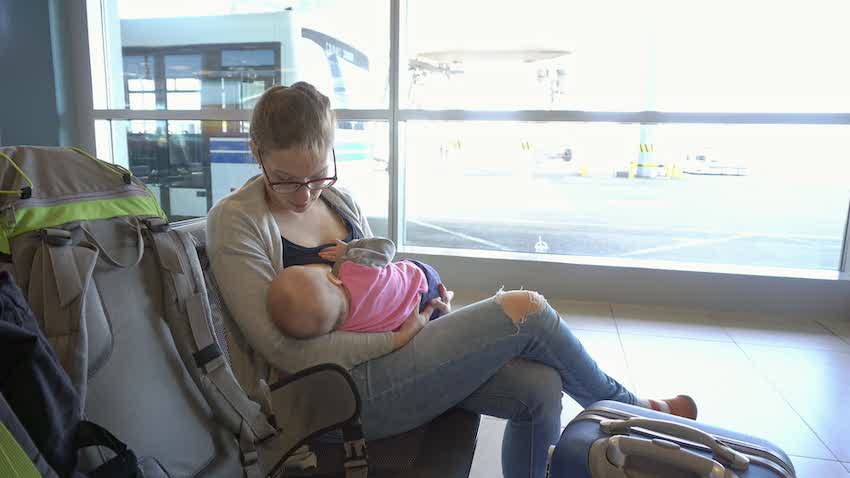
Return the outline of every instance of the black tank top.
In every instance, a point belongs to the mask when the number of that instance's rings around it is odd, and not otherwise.
[[[283,260],[284,268],[296,265],[321,264],[334,264],[323,259],[317,253],[326,247],[334,245],[334,243],[323,244],[315,247],[305,247],[294,243],[281,236],[283,244]],[[346,227],[349,232],[344,241],[349,242],[356,239],[361,239],[360,234],[356,233],[348,219],[340,215]]]

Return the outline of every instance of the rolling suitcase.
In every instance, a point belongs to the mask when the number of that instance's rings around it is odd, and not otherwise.
[[[796,478],[795,470],[788,456],[777,446],[765,440],[663,413],[617,402],[601,401],[591,405],[570,422],[564,430],[558,444],[550,450],[549,478],[650,478],[708,477],[713,478]]]

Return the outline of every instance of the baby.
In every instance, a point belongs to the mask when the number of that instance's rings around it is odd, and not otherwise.
[[[416,261],[392,262],[395,252],[395,245],[389,239],[375,237],[355,240],[348,244],[341,241],[319,252],[321,258],[334,263],[332,268],[324,263],[286,267],[273,281],[267,294],[267,305],[271,319],[285,335],[295,338],[312,338],[337,330],[356,332],[381,332],[396,331],[416,308],[421,312],[430,304],[434,306],[431,321],[449,310],[446,304],[453,294],[445,289],[437,272],[429,265]]]

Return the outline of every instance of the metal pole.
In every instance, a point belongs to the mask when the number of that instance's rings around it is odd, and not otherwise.
[[[399,78],[400,56],[400,0],[390,0],[390,60],[389,83],[389,177],[390,185],[389,194],[388,233],[391,239],[399,246],[403,246],[405,239],[404,200],[404,165],[400,156],[399,139]]]

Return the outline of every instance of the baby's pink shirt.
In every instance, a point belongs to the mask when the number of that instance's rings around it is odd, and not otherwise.
[[[346,260],[339,269],[339,278],[350,295],[350,303],[348,317],[339,330],[355,332],[384,332],[397,330],[413,310],[419,306],[421,294],[428,291],[427,279],[421,269],[413,263],[407,261],[393,262],[383,268],[367,266]]]

